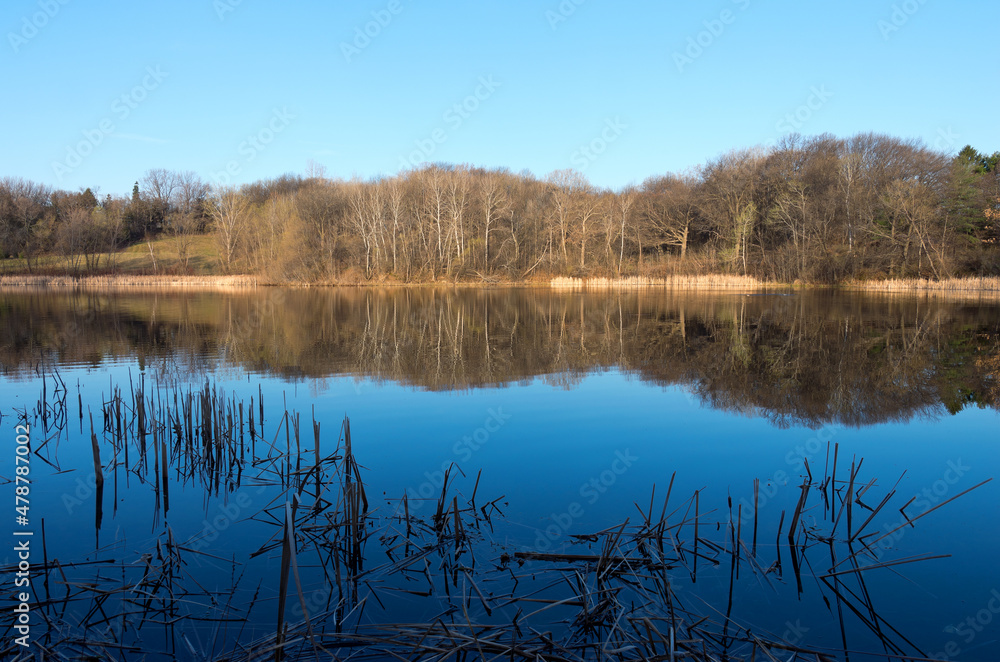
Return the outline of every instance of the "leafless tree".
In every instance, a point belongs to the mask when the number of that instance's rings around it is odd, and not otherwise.
[[[249,200],[235,187],[227,186],[216,189],[209,204],[209,210],[213,223],[222,262],[223,269],[229,274],[233,271],[242,239],[247,227],[250,205]]]

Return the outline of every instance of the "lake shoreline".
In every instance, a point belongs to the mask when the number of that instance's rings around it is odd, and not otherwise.
[[[227,290],[266,287],[283,287],[300,289],[321,288],[473,288],[488,289],[509,288],[565,290],[569,291],[656,288],[738,290],[751,290],[756,291],[792,288],[789,284],[759,281],[751,277],[721,275],[701,276],[682,276],[664,279],[634,278],[611,279],[603,278],[589,278],[585,279],[560,277],[513,281],[493,280],[447,280],[408,282],[387,280],[364,282],[313,281],[279,281],[247,274],[224,276],[148,275],[0,275],[0,290],[27,288],[54,289],[129,289],[162,288]]]
[[[943,297],[971,297],[1000,299],[1000,278],[955,278],[936,281],[925,279],[889,279],[873,281],[851,281],[833,285],[797,282],[793,284],[758,280],[752,277],[723,275],[681,276],[666,278],[629,277],[616,279],[555,277],[548,279],[509,281],[439,281],[403,282],[389,281],[367,282],[283,282],[246,274],[222,276],[184,275],[51,275],[19,274],[15,275],[0,275],[0,290],[42,289],[121,290],[172,289],[192,291],[232,291],[271,287],[282,287],[300,289],[323,288],[358,288],[387,289],[414,288],[459,288],[498,289],[503,288],[548,289],[567,292],[654,289],[701,290],[705,291],[754,292],[831,289],[873,294]]]

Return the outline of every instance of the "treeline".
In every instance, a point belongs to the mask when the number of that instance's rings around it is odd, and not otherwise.
[[[254,273],[279,281],[334,281],[516,280],[556,275],[611,276],[729,273],[781,281],[833,282],[881,277],[942,277],[1000,275],[1000,152],[988,156],[967,145],[954,158],[915,142],[867,132],[850,138],[786,136],[776,146],[731,151],[690,172],[658,176],[617,191],[596,188],[580,172],[561,169],[540,180],[528,173],[437,164],[367,181],[327,179],[317,168],[306,177],[291,175],[238,187],[211,187],[193,174],[151,169],[135,186],[131,197],[96,197],[89,189],[71,194],[19,179],[0,179],[0,245],[5,255],[20,257],[29,272],[43,255],[64,255],[71,270],[115,270],[114,255],[125,246],[165,235],[174,237],[179,271],[187,271],[192,236],[210,231],[216,240],[220,269],[227,273]]]
[[[210,219],[207,214],[212,205],[209,186],[193,172],[179,173],[156,168],[147,172],[140,182],[135,183],[131,197],[108,195],[99,200],[90,188],[77,192],[55,191],[44,185],[19,178],[0,178],[0,250],[6,258],[21,258],[27,271],[33,271],[41,257],[53,255],[66,257],[69,271],[114,271],[118,251],[133,244],[167,235],[177,237],[175,245],[182,268],[187,268],[190,248],[194,236],[210,229]]]

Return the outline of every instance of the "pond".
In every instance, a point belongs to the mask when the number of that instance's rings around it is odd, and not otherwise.
[[[996,476],[1000,467],[1000,308],[997,304],[817,291],[759,294],[648,289],[589,293],[526,289],[262,289],[231,292],[8,291],[0,295],[0,429],[9,446],[0,470],[10,502],[26,486],[27,524],[11,511],[2,610],[16,614],[17,544],[30,539],[30,641],[63,654],[110,659],[441,659],[456,649],[470,658],[784,660],[900,659],[995,660],[1000,646],[1000,511]],[[9,617],[3,651],[19,654],[17,620]],[[27,461],[17,460],[19,424],[31,440]]]

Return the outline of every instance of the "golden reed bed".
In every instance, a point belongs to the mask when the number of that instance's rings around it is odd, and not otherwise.
[[[667,287],[701,289],[748,289],[759,290],[783,286],[779,284],[764,282],[750,276],[716,275],[684,276],[679,275],[662,278],[632,277],[611,279],[607,278],[589,278],[585,279],[564,277],[551,278],[550,287],[555,289],[588,290],[653,287]]]
[[[900,279],[854,282],[848,282],[843,286],[847,289],[875,293],[904,294],[954,298],[1000,300],[1000,278],[970,278],[954,278],[935,281],[926,279]]]
[[[122,289],[152,289],[175,288],[207,290],[256,287],[258,283],[257,278],[250,276],[180,276],[134,275],[88,276],[77,278],[66,276],[14,275],[0,277],[0,289],[35,288],[72,288],[105,290]]]
[[[221,290],[243,289],[275,284],[251,275],[206,276],[133,275],[87,276],[1,275],[0,290],[31,288],[111,290],[118,289],[154,289]],[[679,275],[662,278],[637,277],[615,278],[588,278],[556,277],[549,280],[547,284],[551,289],[579,291],[665,287],[683,289],[750,290],[787,289],[787,284],[759,280],[751,276],[723,275]],[[955,278],[937,281],[922,279],[899,279],[846,282],[842,287],[847,290],[875,293],[1000,300],[1000,278]],[[449,286],[492,287],[544,286],[544,282],[526,283],[448,283]],[[369,283],[369,287],[404,286],[440,286],[442,283],[422,283],[402,284]],[[299,286],[321,284],[296,283]]]

